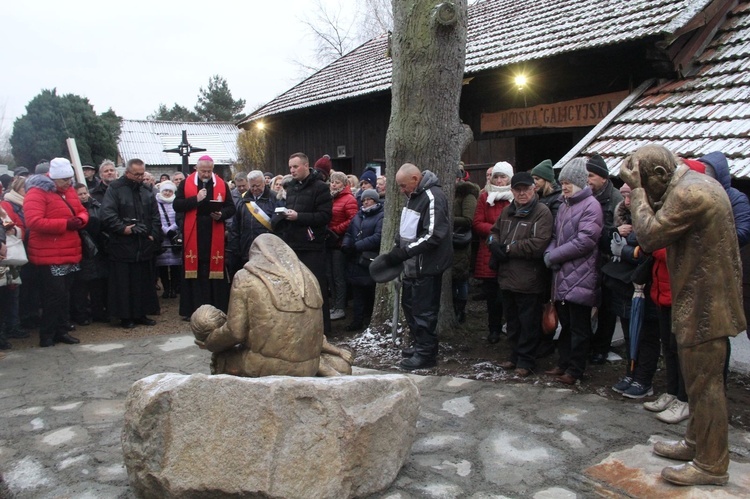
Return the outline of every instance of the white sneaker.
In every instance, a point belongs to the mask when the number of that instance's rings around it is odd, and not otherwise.
[[[342,309],[333,309],[330,314],[330,319],[333,320],[337,320],[345,318],[345,311]]]
[[[643,403],[643,407],[647,410],[653,412],[661,412],[668,408],[676,398],[677,396],[666,393],[660,395],[657,400]]]
[[[656,417],[661,421],[670,424],[676,424],[688,419],[690,415],[688,403],[677,400],[674,400],[670,406],[662,412],[658,413]]]

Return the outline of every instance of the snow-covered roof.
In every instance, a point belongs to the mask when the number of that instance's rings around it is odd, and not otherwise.
[[[552,57],[560,54],[616,44],[652,36],[672,35],[709,4],[712,0],[486,0],[469,7],[465,74],[470,74],[526,61]],[[386,56],[388,45],[388,35],[382,35],[366,43],[320,70],[249,115],[240,124],[267,116],[389,90],[391,86],[391,60]]]
[[[148,165],[182,165],[182,157],[176,153],[166,153],[162,150],[175,148],[181,143],[182,131],[186,129],[188,142],[194,147],[205,148],[205,152],[190,154],[188,164],[195,165],[201,155],[210,155],[216,164],[231,164],[237,160],[237,147],[236,143],[239,130],[233,123],[223,122],[178,122],[135,120],[122,120],[118,149],[121,157],[126,161],[133,158],[140,158]]]
[[[734,177],[750,177],[750,0],[743,0],[732,10],[712,41],[697,61],[698,71],[694,76],[664,82],[648,90],[617,116],[602,130],[593,130],[591,140],[583,139],[583,143],[590,142],[581,150],[571,152],[589,155],[596,153],[602,155],[613,175],[618,174],[623,159],[642,145],[661,144],[681,157],[696,158],[713,151],[721,151],[729,158],[730,170]]]

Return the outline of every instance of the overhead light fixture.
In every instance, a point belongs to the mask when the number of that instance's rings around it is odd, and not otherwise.
[[[514,79],[515,83],[519,90],[520,90],[524,89],[527,83],[527,77],[523,74],[517,74]]]
[[[265,126],[265,124],[261,121],[260,121],[255,124],[255,125],[258,130],[264,130]]]

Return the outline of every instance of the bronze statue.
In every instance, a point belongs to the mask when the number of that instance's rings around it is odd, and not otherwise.
[[[270,234],[257,236],[250,249],[248,262],[234,276],[227,315],[210,305],[202,305],[191,316],[191,327],[198,346],[212,351],[211,374],[229,374],[248,377],[279,375],[302,376],[334,376],[351,373],[352,353],[328,344],[323,333],[322,295],[316,278],[298,259],[293,251],[279,238]]]
[[[728,420],[723,371],[728,350],[728,337],[735,336],[747,328],[742,305],[741,264],[731,204],[722,186],[710,177],[691,170],[663,146],[649,145],[639,149],[625,161],[619,176],[632,188],[631,205],[634,231],[643,250],[649,252],[666,246],[672,296],[672,330],[677,339],[679,360],[689,399],[690,417],[684,439],[678,442],[659,442],[654,445],[654,453],[669,458],[688,462],[682,465],[662,469],[662,477],[669,482],[680,485],[725,485],[728,480]]]

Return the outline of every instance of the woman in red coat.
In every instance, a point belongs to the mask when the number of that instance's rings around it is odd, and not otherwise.
[[[89,218],[87,210],[82,206],[72,185],[74,173],[70,162],[63,158],[56,158],[51,161],[48,175],[35,175],[29,178],[26,184],[27,192],[24,199],[24,210],[26,226],[29,232],[27,250],[29,261],[38,267],[39,284],[44,291],[42,302],[42,325],[40,329],[40,347],[51,347],[58,342],[72,344],[79,343],[78,339],[68,335],[68,320],[70,293],[70,287],[73,281],[73,273],[79,270],[82,256],[81,242],[78,231],[86,225]]]
[[[499,342],[502,331],[502,306],[496,271],[489,267],[490,253],[489,247],[486,243],[488,237],[493,226],[505,207],[514,199],[510,189],[510,180],[513,174],[513,167],[508,162],[498,162],[491,169],[491,177],[478,199],[472,225],[474,233],[479,236],[480,244],[477,254],[475,265],[474,277],[482,281],[482,286],[486,296],[489,334],[487,338],[488,342],[492,344]]]
[[[330,188],[333,201],[331,220],[328,225],[329,232],[328,237],[333,241],[329,244],[328,275],[328,280],[333,301],[330,313],[332,320],[344,319],[345,314],[347,290],[346,269],[346,257],[341,250],[341,243],[352,220],[359,210],[359,205],[350,188],[346,174],[339,172],[333,172],[330,177]]]

